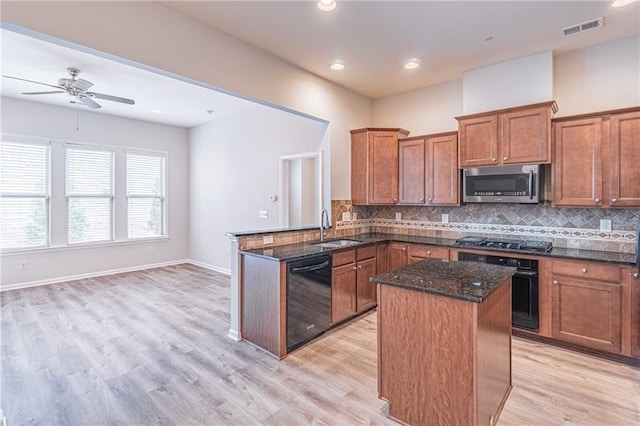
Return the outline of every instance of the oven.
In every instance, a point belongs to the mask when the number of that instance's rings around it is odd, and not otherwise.
[[[512,326],[528,330],[538,331],[539,325],[539,272],[537,260],[516,258],[501,256],[488,255],[464,252],[458,252],[458,261],[476,261],[491,264],[508,266],[518,268],[516,273],[512,278]]]

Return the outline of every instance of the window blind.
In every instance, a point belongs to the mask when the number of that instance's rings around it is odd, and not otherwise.
[[[164,219],[164,199],[165,157],[158,156],[128,153],[126,157],[127,171],[127,202],[128,238],[144,238],[164,235],[165,224]]]
[[[66,148],[66,179],[68,226],[67,231],[69,243],[80,243],[106,241],[112,239],[114,153],[110,151],[91,150],[72,148]]]
[[[39,247],[48,245],[48,226],[49,222],[48,207],[48,198],[49,184],[48,179],[49,147],[45,145],[22,144],[2,141],[0,147],[0,249],[14,249]]]

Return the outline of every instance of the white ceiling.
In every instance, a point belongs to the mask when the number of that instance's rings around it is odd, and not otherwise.
[[[334,12],[322,12],[316,6],[316,0],[280,1],[162,1],[163,5],[273,54],[299,67],[372,99],[405,92],[460,78],[465,71],[544,51],[552,51],[556,54],[640,34],[640,4],[636,3],[623,8],[611,8],[611,1],[358,1],[339,0]],[[255,105],[246,100],[108,59],[8,31],[2,29],[2,74],[53,84],[67,75],[66,68],[72,66],[82,70],[80,77],[94,83],[93,91],[135,99],[135,106],[100,100],[102,107],[98,112],[185,127],[190,127],[224,117]],[[73,107],[67,94],[28,96],[20,92],[50,90],[45,86],[3,78],[0,87],[3,96]],[[600,17],[604,17],[604,27],[568,37],[560,37],[560,28]],[[401,65],[412,56],[420,59],[422,65],[416,70],[405,70]],[[341,59],[347,64],[343,71],[331,71],[328,66],[335,59]],[[164,114],[153,114],[152,109],[164,110]],[[483,41],[490,35],[494,40]]]
[[[1,30],[1,74],[56,85],[59,78],[70,78],[66,68],[73,67],[81,70],[79,77],[95,84],[88,90],[135,100],[135,106],[105,100],[95,99],[103,108],[96,111],[80,104],[70,104],[75,99],[66,94],[24,95],[20,93],[56,90],[38,84],[3,78],[0,85],[0,93],[4,96],[85,110],[188,128],[216,120],[256,106],[255,103],[210,89],[80,51],[5,30]],[[154,109],[162,110],[162,114],[152,113]]]
[[[317,1],[170,1],[161,3],[172,9],[282,58],[304,69],[373,99],[405,92],[459,78],[465,71],[544,51],[552,51],[556,54],[638,34],[640,30],[640,7],[638,3],[622,8],[611,8],[612,1],[360,1],[336,0],[338,6],[331,12],[320,11],[316,6]],[[604,16],[604,27],[568,37],[561,37],[560,28]],[[420,58],[421,66],[414,70],[404,70],[403,65],[408,58]],[[328,67],[334,59],[342,59],[347,66],[341,71],[333,71]],[[494,40],[486,42],[482,39],[491,35]]]

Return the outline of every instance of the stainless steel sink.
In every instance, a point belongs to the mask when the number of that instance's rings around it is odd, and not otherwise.
[[[341,240],[326,241],[322,242],[310,243],[313,245],[317,245],[324,248],[338,248],[352,245],[361,243],[362,242],[358,240],[344,239],[339,239]]]

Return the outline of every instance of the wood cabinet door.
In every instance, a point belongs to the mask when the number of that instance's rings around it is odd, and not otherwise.
[[[389,245],[386,243],[377,245],[377,274],[381,274],[388,271],[389,251]]]
[[[622,114],[615,114],[611,116],[610,123],[610,198],[609,202],[611,207],[640,207],[640,111]]]
[[[369,133],[368,147],[369,171],[368,200],[369,204],[395,204],[398,200],[398,132],[373,131]]]
[[[408,263],[408,245],[404,243],[389,243],[389,271],[391,271],[407,265]]]
[[[463,168],[498,164],[498,115],[486,115],[486,116],[463,119],[459,120],[459,167]]]
[[[459,175],[457,152],[458,147],[457,134],[430,138],[426,142],[427,149],[426,166],[426,182],[427,204],[432,205],[459,205],[460,199]]]
[[[549,107],[520,110],[499,115],[500,139],[500,160],[502,164],[538,164],[551,162],[551,111]]]
[[[370,282],[370,278],[376,275],[376,257],[357,262],[356,295],[356,311],[361,312],[375,305],[376,303],[376,289],[375,284]]]
[[[555,123],[555,146],[553,170],[553,206],[575,206],[596,207],[601,205],[602,201],[602,125],[602,118],[589,118]]]
[[[332,324],[336,324],[356,314],[356,302],[355,298],[356,290],[356,263],[352,263],[333,268],[332,273],[332,293],[331,320]]]
[[[593,348],[617,353],[621,351],[621,284],[591,280],[587,280],[555,275],[552,277],[553,311],[553,338]]]
[[[423,138],[417,140],[399,141],[399,185],[398,204],[425,204],[425,142]]]

